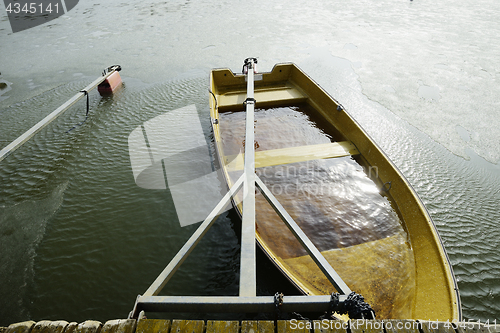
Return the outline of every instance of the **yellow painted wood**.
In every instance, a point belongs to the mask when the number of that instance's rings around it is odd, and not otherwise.
[[[274,322],[272,321],[242,321],[241,324],[241,333],[273,333],[275,332],[274,327]]]
[[[103,326],[100,332],[101,333],[134,333],[136,328],[136,320],[132,319],[120,319],[116,320],[111,320],[106,322]]]
[[[260,151],[255,152],[255,168],[301,162],[318,159],[333,158],[359,154],[359,152],[351,142],[345,141],[340,142],[302,146]],[[225,160],[228,170],[232,171],[237,170],[242,170],[244,162],[244,154],[226,156]]]
[[[33,321],[26,321],[24,322],[23,322],[12,324],[9,326],[5,332],[6,333],[29,333],[32,328],[35,324],[35,322]]]
[[[73,333],[99,333],[103,325],[101,322],[97,321],[88,320],[78,324]],[[64,332],[67,333],[71,333],[69,332]]]
[[[171,321],[169,320],[151,319],[140,319],[137,324],[136,333],[167,333],[170,331],[171,325]]]
[[[205,328],[205,324],[203,320],[173,320],[172,322],[171,333],[203,333]]]
[[[242,321],[241,324],[241,333],[257,333],[259,332],[258,327],[258,321]],[[274,333],[274,330],[273,331]]]
[[[274,333],[275,330],[274,323],[273,321],[259,321],[258,328],[258,332],[261,333]]]
[[[211,321],[210,319],[207,323],[206,333],[238,333],[239,329],[239,322],[237,321]]]
[[[65,330],[69,323],[66,321],[40,321],[35,324],[31,331],[31,333],[61,333]]]
[[[325,320],[314,320],[313,323],[313,327],[314,333],[346,333],[347,331],[348,326],[348,322],[339,320],[329,320],[323,319]]]
[[[279,87],[275,89],[256,89],[254,93],[254,97],[256,101],[256,105],[259,106],[263,104],[288,102],[305,100],[306,97],[296,89],[289,86],[285,87]],[[246,91],[238,91],[221,95],[218,99],[218,107],[222,109],[229,107],[242,107],[247,95]]]

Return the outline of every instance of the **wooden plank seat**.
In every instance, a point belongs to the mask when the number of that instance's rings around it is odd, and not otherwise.
[[[359,154],[359,152],[353,143],[349,141],[343,141],[339,142],[302,146],[260,151],[255,152],[255,167],[257,168],[271,166],[301,162],[318,159],[323,159],[341,157]],[[238,170],[243,170],[244,160],[244,154],[243,153],[236,155],[230,155],[225,157],[225,162],[229,170],[233,171]]]
[[[261,107],[276,104],[288,103],[306,101],[306,96],[296,89],[289,86],[278,87],[265,89],[255,89],[254,96],[257,106]],[[235,108],[243,108],[243,104],[247,98],[246,91],[229,92],[219,96],[218,102],[219,111],[223,112],[225,110],[231,110]]]

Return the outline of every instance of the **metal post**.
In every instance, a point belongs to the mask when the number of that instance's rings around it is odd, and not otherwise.
[[[97,79],[74,96],[31,128],[7,146],[0,151],[0,161],[1,161],[22,145],[42,129],[49,124],[61,114],[83,97],[87,95],[89,91],[93,89],[105,80],[112,74],[116,71],[121,70],[120,66],[112,66],[107,73]]]
[[[243,207],[242,218],[241,252],[240,279],[240,283],[239,296],[256,296],[255,240],[255,160],[254,137],[254,108],[255,104],[254,95],[254,69],[255,59],[250,58],[244,61],[247,71],[247,98],[245,102],[246,106],[246,123],[245,146],[244,169]]]

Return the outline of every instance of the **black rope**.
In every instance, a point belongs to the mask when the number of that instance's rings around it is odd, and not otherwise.
[[[299,320],[308,321],[310,321],[310,319],[304,316],[297,312],[292,312],[292,314],[296,316]]]
[[[277,320],[281,318],[281,310],[280,308],[283,303],[283,293],[276,292],[274,296],[275,312]]]
[[[257,58],[247,58],[244,60],[244,64],[242,70],[242,74],[245,74],[245,67],[249,67],[250,63],[251,65],[250,60],[253,60],[253,63],[256,64],[258,63]]]
[[[216,111],[218,107],[217,103],[217,100],[215,94],[209,89],[208,88],[209,93],[213,96],[215,103],[215,109]]]
[[[111,65],[113,66],[109,66],[109,67],[104,69],[102,75],[102,76],[106,76],[105,75],[113,70],[117,71],[117,72],[121,71],[121,66],[119,65]]]
[[[86,96],[86,117],[88,117],[89,111],[89,95],[88,91],[84,90],[80,91],[83,92]]]
[[[76,125],[72,128],[67,131],[66,133],[68,133],[74,129],[78,126],[80,126],[85,123],[88,118],[90,108],[89,105],[89,95],[88,91],[84,90],[83,90],[79,92],[81,92],[85,94],[86,96],[86,115],[84,120],[80,123]]]
[[[67,131],[66,133],[68,133],[74,129],[78,126],[80,126],[85,123],[88,118],[89,113],[90,109],[89,95],[88,91],[84,90],[83,90],[79,92],[81,92],[85,94],[87,98],[86,109],[86,116],[84,120],[85,121],[83,121]],[[119,65],[113,65],[106,68],[104,69],[102,75],[103,76],[104,76],[108,73],[114,70],[118,72],[121,71],[121,66]]]
[[[213,96],[215,102],[215,106],[214,110],[215,112],[218,108],[217,101],[215,94],[209,89],[208,88],[209,93]],[[217,119],[213,119],[213,123],[216,124],[218,124],[218,119],[216,118]]]
[[[321,320],[326,319],[330,320],[334,319],[338,319],[334,314],[334,312],[342,315],[347,314],[350,319],[376,319],[375,313],[369,304],[364,301],[364,297],[352,291],[347,297],[344,302],[340,302],[340,294],[335,292],[331,294],[329,305],[327,311],[318,318]],[[277,320],[282,318],[281,306],[283,305],[283,293],[276,292],[274,296],[275,312]],[[301,320],[311,320],[296,312],[292,312],[292,314]]]
[[[251,103],[256,104],[256,100],[253,98],[246,98],[244,102],[243,103],[244,107],[245,106],[249,103]]]
[[[375,314],[373,310],[368,303],[364,302],[364,297],[354,292],[351,292],[346,299],[338,312],[342,314],[348,313],[350,319],[375,319]]]
[[[323,315],[319,317],[320,320],[327,319],[334,319],[333,314],[339,307],[340,300],[339,298],[340,294],[338,293],[333,292],[331,295],[330,302],[327,310]]]

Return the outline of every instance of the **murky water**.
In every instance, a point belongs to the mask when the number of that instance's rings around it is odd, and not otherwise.
[[[91,93],[91,113],[85,122],[67,134],[68,130],[86,119],[83,100],[0,164],[0,326],[27,319],[103,320],[126,317],[138,294],[142,294],[197,226],[180,227],[168,190],[143,190],[135,184],[128,155],[127,138],[136,127],[163,113],[195,103],[207,141],[211,141],[208,114],[208,72],[213,67],[228,67],[239,72],[244,57],[259,56],[259,70],[268,71],[276,61],[294,61],[346,107],[409,179],[427,206],[442,236],[458,280],[466,320],[500,320],[500,267],[499,242],[500,170],[498,166],[500,133],[497,124],[500,33],[498,23],[500,4],[495,0],[439,1],[424,0],[404,1],[276,1],[271,5],[238,1],[224,2],[144,1],[137,3],[109,0],[105,2],[81,1],[71,12],[44,25],[12,35],[6,14],[0,7],[0,143],[3,147],[96,78],[105,67],[118,63],[123,66],[124,89],[109,99]],[[222,216],[168,284],[164,294],[237,294],[239,265],[238,217],[229,211]],[[271,294],[285,286],[278,273],[270,275],[274,268],[261,259],[258,268],[260,293]]]

